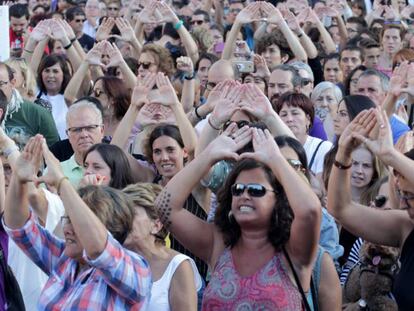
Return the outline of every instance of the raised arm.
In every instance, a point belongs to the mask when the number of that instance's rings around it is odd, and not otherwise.
[[[215,241],[215,230],[213,224],[209,224],[194,215],[182,207],[193,189],[214,163],[222,159],[238,159],[237,151],[248,143],[251,138],[250,130],[247,126],[235,132],[237,125],[231,124],[222,135],[215,140],[199,155],[172,178],[159,195],[155,204],[161,213],[161,221],[187,249],[206,262],[211,263],[211,258]]]
[[[308,18],[315,27],[317,28],[324,43],[324,49],[326,54],[328,54],[336,52],[336,46],[331,36],[319,18],[315,12],[315,11],[310,8],[309,9],[308,8],[309,12]],[[325,8],[325,15],[327,16],[334,17],[340,14],[334,9],[329,7]]]
[[[287,251],[291,255],[293,263],[297,267],[302,280],[309,281],[318,247],[319,239],[321,215],[322,212],[320,202],[307,181],[297,173],[287,161],[280,151],[273,137],[268,130],[263,131],[254,127],[252,130],[254,152],[250,153],[243,153],[240,158],[252,158],[267,165],[272,171],[283,187],[290,205],[295,216],[292,224],[290,237],[287,243]],[[307,270],[306,275],[302,274],[305,268]]]
[[[193,63],[189,57],[181,57],[177,59],[177,70],[184,72],[184,78],[182,90],[181,101],[183,107],[185,112],[187,113],[191,111],[194,105],[195,97],[195,76]]]
[[[44,142],[41,146],[44,159],[45,159],[48,169],[47,174],[41,177],[36,181],[39,183],[44,181],[47,185],[55,187],[65,207],[66,212],[71,221],[74,230],[88,257],[95,260],[105,249],[107,243],[108,235],[107,230],[99,219],[85,203],[80,197],[77,192],[65,176],[60,165],[60,163],[52,154]]]
[[[132,173],[136,181],[151,181],[155,177],[153,172],[149,168],[142,165],[126,151],[127,147],[128,138],[135,123],[140,110],[144,105],[149,103],[147,96],[150,91],[155,84],[156,74],[152,73],[148,73],[142,80],[138,80],[131,97],[131,103],[126,113],[120,122],[112,138],[111,143],[123,149],[128,158]]]
[[[186,55],[192,59],[193,63],[196,63],[199,57],[198,47],[191,35],[168,4],[162,1],[157,2],[157,7],[163,17],[164,21],[172,23],[174,27],[177,31],[180,37],[182,43],[186,51]]]
[[[66,102],[70,104],[74,102],[78,97],[81,87],[82,81],[87,74],[88,74],[89,66],[101,66],[102,49],[105,42],[100,42],[93,47],[88,53],[75,73],[72,78],[69,82],[65,90],[64,95]],[[82,96],[87,94],[80,93]]]
[[[175,91],[168,77],[167,77],[162,73],[157,73],[156,84],[158,88],[161,95],[161,99],[160,103],[171,108],[175,116],[180,133],[183,139],[184,146],[189,154],[192,159],[195,152],[195,148],[197,144],[197,136],[194,129],[192,125],[188,119],[181,104],[178,99]]]
[[[136,59],[139,59],[140,53],[141,55],[142,45],[135,34],[134,30],[130,24],[126,19],[122,18],[117,18],[115,22],[121,34],[121,36],[115,36],[119,39],[130,43],[133,48],[133,54]]]
[[[376,123],[374,110],[362,111],[348,126],[340,137],[338,150],[329,180],[328,193],[328,210],[345,228],[355,235],[361,237],[365,240],[378,244],[398,247],[402,245],[403,239],[403,233],[402,228],[410,221],[405,211],[397,210],[382,211],[358,204],[352,201],[351,188],[351,171],[350,173],[352,151],[359,145],[359,140],[354,137],[365,137],[369,135]],[[391,145],[393,139],[389,137],[386,139],[391,139]]]
[[[245,111],[249,113],[260,121],[264,122],[271,133],[272,133],[273,137],[278,136],[287,135],[285,136],[295,137],[294,135],[287,125],[283,122],[279,116],[273,109],[269,100],[258,87],[254,84],[248,84],[243,86],[243,91],[245,100],[240,103],[240,108]]]
[[[382,106],[386,112],[388,117],[391,117],[395,111],[395,106],[398,99],[404,92],[412,96],[414,93],[414,78],[411,73],[409,76],[407,72],[413,72],[414,68],[414,65],[408,63],[408,61],[404,61],[395,69],[389,82],[389,89],[387,93],[386,97]]]
[[[48,20],[43,20],[45,21],[40,21],[32,31],[28,37],[28,39],[25,43],[25,47],[23,51],[22,56],[26,61],[26,63],[30,65],[30,68],[36,72],[41,59],[44,53],[44,49],[49,39],[50,30],[48,26]]]
[[[230,31],[227,36],[224,48],[222,55],[222,59],[229,60],[231,59],[235,46],[238,34],[240,30],[243,25],[260,19],[260,5],[257,1],[257,3],[252,3],[248,5],[237,15],[233,25]]]
[[[207,147],[209,143],[213,141],[219,134],[223,126],[239,108],[238,106],[241,96],[243,95],[241,86],[238,82],[231,80],[227,80],[217,85],[209,94],[208,101],[205,105],[209,105],[214,106],[213,112],[209,117],[208,122],[203,129],[199,139],[196,152],[197,155]],[[203,105],[199,110],[204,106]]]
[[[307,62],[307,55],[296,35],[292,32],[279,10],[271,4],[267,2],[263,2],[261,6],[268,16],[268,22],[277,25],[278,29],[282,32],[290,48],[296,59],[302,61]]]
[[[104,41],[106,51],[108,51],[108,54],[110,58],[110,62],[108,63],[106,67],[119,67],[119,68],[122,73],[124,78],[124,82],[129,89],[133,89],[135,87],[137,79],[135,75],[129,67],[122,56],[122,55],[118,48],[115,44],[111,44],[107,41]]]

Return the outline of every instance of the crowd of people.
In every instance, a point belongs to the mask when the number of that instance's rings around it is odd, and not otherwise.
[[[10,58],[0,63],[0,310],[187,310],[282,310],[286,311],[351,310],[414,310],[414,297],[411,293],[414,277],[414,131],[414,3],[410,0],[287,0],[283,1],[221,0],[19,0],[2,2],[9,10]]]

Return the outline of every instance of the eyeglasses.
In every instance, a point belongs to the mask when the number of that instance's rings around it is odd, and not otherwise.
[[[120,9],[117,7],[108,7],[107,10],[113,11],[117,11]]]
[[[70,220],[69,216],[61,216],[60,220],[62,227],[68,224],[71,224],[71,220]]]
[[[0,87],[2,87],[8,84],[10,82],[8,81],[0,81]]]
[[[227,129],[230,124],[235,123],[237,124],[237,126],[239,129],[245,126],[250,124],[250,122],[246,120],[233,121],[229,120],[228,121],[224,123],[223,127],[223,131]]]
[[[300,160],[292,159],[287,159],[287,161],[296,171],[300,171],[303,170],[303,166],[301,161]]]
[[[192,24],[190,25],[196,25],[194,24],[201,25],[205,22],[201,20],[195,20],[197,21],[193,21],[189,22]]]
[[[79,134],[83,132],[83,130],[84,130],[89,133],[91,133],[96,129],[99,127],[101,127],[101,125],[97,124],[93,125],[91,125],[80,127],[72,127],[67,129],[67,132],[74,134]]]
[[[149,69],[152,64],[153,66],[153,63],[149,62],[139,62],[138,64],[138,68],[142,66],[144,70],[145,68],[145,70]]]
[[[233,196],[241,196],[247,188],[247,193],[252,197],[263,197],[266,193],[266,191],[276,192],[272,189],[268,189],[263,186],[264,185],[258,184],[253,184],[255,183],[245,185],[245,184],[236,183],[231,186],[231,192]]]

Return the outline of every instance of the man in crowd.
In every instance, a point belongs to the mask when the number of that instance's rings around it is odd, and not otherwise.
[[[71,158],[61,163],[62,168],[64,173],[69,179],[72,184],[77,187],[83,176],[83,159],[86,152],[92,145],[102,142],[104,131],[102,113],[95,104],[86,100],[81,100],[70,107],[67,113],[66,120],[68,138],[74,152]]]
[[[67,20],[69,24],[72,28],[75,34],[78,41],[82,47],[86,52],[93,48],[94,43],[94,39],[88,35],[83,32],[83,26],[86,19],[85,13],[83,11],[80,7],[74,7],[67,10],[65,15]]]

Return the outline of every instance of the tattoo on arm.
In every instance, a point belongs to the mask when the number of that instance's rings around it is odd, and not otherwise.
[[[156,204],[157,208],[161,211],[160,219],[164,226],[168,229],[171,225],[170,217],[172,208],[171,209],[170,202],[171,194],[164,189],[157,198],[156,200]]]

